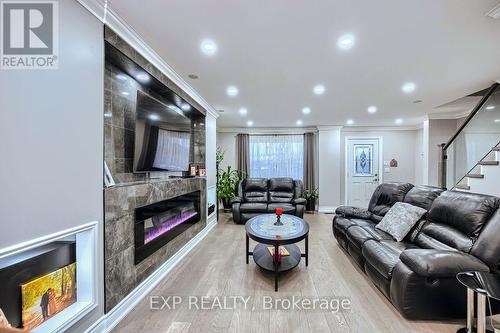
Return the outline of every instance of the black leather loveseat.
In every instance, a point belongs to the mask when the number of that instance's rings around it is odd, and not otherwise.
[[[464,318],[466,311],[466,292],[464,287],[457,282],[456,273],[463,271],[497,271],[500,258],[500,218],[499,201],[497,197],[453,191],[443,191],[434,187],[416,186],[406,183],[387,183],[379,186],[374,193],[367,209],[348,207],[338,207],[333,222],[333,232],[338,242],[364,271],[378,288],[407,319],[419,319]],[[401,243],[393,240],[391,236],[374,227],[393,205],[400,200],[423,208],[428,211]]]
[[[284,213],[303,217],[306,201],[302,196],[303,188],[302,181],[289,178],[273,178],[269,179],[253,178],[248,178],[239,182],[236,186],[235,197],[232,201],[232,211],[234,223],[243,224],[250,218],[260,214],[275,212],[276,208],[282,208]]]

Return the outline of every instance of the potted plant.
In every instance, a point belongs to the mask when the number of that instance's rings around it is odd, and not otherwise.
[[[224,211],[228,212],[231,211],[231,201],[235,194],[235,189],[236,185],[242,178],[240,174],[237,170],[232,170],[229,165],[226,170],[221,170],[220,165],[224,158],[224,151],[219,147],[217,147],[216,156],[216,173],[217,181],[216,186],[217,198],[221,201],[223,205]]]
[[[303,192],[303,196],[306,200],[307,201],[306,206],[306,212],[314,212],[315,210],[316,205],[316,201],[319,197],[319,189],[315,188],[317,189],[310,189],[312,190],[307,189]]]

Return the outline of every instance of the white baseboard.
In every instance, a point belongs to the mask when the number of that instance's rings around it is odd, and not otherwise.
[[[198,234],[187,243],[152,274],[138,286],[108,313],[102,317],[93,325],[84,332],[86,333],[108,333],[143,299],[144,299],[153,288],[166,277],[169,272],[217,225],[217,220],[212,220]]]
[[[338,206],[319,206],[318,211],[320,213],[335,213],[335,211]]]

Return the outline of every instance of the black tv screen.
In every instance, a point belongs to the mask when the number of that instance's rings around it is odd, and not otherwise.
[[[189,167],[191,140],[192,142],[191,119],[184,115],[183,110],[173,103],[169,104],[158,100],[138,90],[136,108],[135,144],[134,155],[134,172],[165,171],[187,171]]]

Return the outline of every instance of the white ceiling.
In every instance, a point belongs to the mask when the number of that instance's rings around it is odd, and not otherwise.
[[[445,111],[436,107],[487,87],[500,77],[500,21],[483,15],[498,4],[498,0],[341,0],[301,0],[147,0],[110,0],[110,7],[140,34],[148,44],[213,106],[224,111],[218,121],[218,126],[229,127],[246,126],[247,120],[253,120],[255,127],[294,127],[298,119],[303,120],[303,126],[328,125],[341,125],[352,118],[356,125],[394,125],[395,118],[404,118],[403,126],[417,124],[426,114]],[[355,34],[356,45],[350,51],[340,51],[336,45],[337,38],[344,33]],[[218,43],[218,54],[210,57],[200,52],[200,42],[207,37]],[[406,80],[417,83],[417,89],[411,96],[401,93],[401,86]],[[312,88],[317,82],[326,85],[326,92],[320,96],[313,95]],[[233,98],[227,96],[225,90],[228,85],[237,85],[240,94]],[[379,111],[372,116],[365,111],[369,105],[376,105]],[[307,116],[300,113],[303,106],[309,106],[313,111]],[[248,115],[242,118],[237,111],[241,107],[248,108]],[[200,77],[196,80],[189,79],[188,75],[193,73]],[[414,105],[413,100],[424,100]]]

